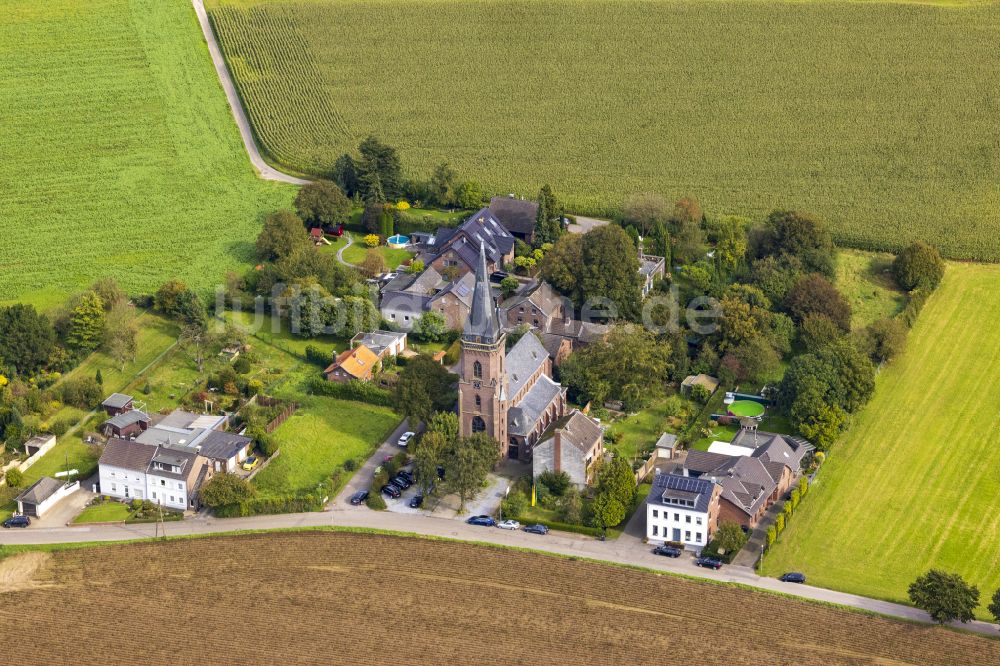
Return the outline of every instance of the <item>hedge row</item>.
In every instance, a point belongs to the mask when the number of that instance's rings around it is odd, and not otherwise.
[[[922,289],[916,289],[908,293],[907,303],[903,310],[899,313],[898,318],[910,329],[916,322],[919,314],[931,293]]]
[[[541,524],[553,530],[576,533],[586,535],[597,537],[601,532],[600,528],[563,523],[554,521],[540,520],[532,519],[528,524]]]
[[[309,388],[313,394],[333,397],[346,400],[353,400],[378,406],[393,407],[393,394],[371,383],[353,380],[346,383],[332,382],[316,377],[310,380]]]
[[[306,496],[270,497],[257,497],[233,504],[217,508],[213,511],[217,517],[226,518],[270,514],[310,512],[322,511],[323,507],[322,497],[307,495]]]

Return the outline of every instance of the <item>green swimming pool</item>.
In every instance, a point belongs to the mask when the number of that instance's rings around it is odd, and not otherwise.
[[[730,415],[741,417],[758,417],[763,415],[765,411],[764,405],[750,400],[738,400],[727,406]]]

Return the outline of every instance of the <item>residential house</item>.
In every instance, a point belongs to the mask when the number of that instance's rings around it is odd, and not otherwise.
[[[681,394],[690,397],[693,386],[703,386],[710,394],[715,392],[719,385],[719,379],[703,373],[696,375],[688,375],[682,382],[680,388]]]
[[[128,501],[135,499],[152,501],[176,510],[195,510],[199,508],[198,493],[202,484],[212,476],[212,471],[207,460],[196,452],[187,449],[145,444],[136,441],[112,438],[107,443],[99,461],[100,490],[102,494]]]
[[[522,325],[527,325],[543,334],[560,336],[569,340],[574,349],[604,337],[607,333],[609,327],[604,324],[585,322],[574,319],[574,312],[572,302],[560,294],[546,282],[542,282],[503,303],[501,316],[507,328],[512,330]]]
[[[671,542],[682,543],[686,547],[698,550],[708,544],[719,525],[722,487],[708,479],[697,478],[680,473],[656,473],[646,504],[646,537],[651,542]]]
[[[402,330],[409,331],[420,316],[428,309],[431,298],[449,284],[435,268],[429,267],[418,275],[403,273],[397,275],[385,285],[381,292],[380,311],[382,318]]]
[[[656,256],[643,254],[640,252],[639,258],[640,262],[639,272],[641,277],[641,292],[643,298],[647,297],[654,287],[656,280],[664,278],[666,274],[666,267],[665,258]]]
[[[420,256],[427,266],[432,267],[440,274],[444,274],[451,269],[457,272],[458,276],[477,270],[477,255],[482,247],[486,256],[488,274],[500,270],[514,258],[515,239],[488,207],[484,208],[471,216],[455,229],[441,229],[436,233],[433,252]]]
[[[483,432],[500,443],[503,456],[528,462],[532,456],[532,448],[546,429],[566,413],[566,392],[552,377],[552,364],[548,352],[535,335],[524,335],[510,350],[506,352],[506,334],[501,325],[490,283],[485,245],[480,250],[471,312],[462,333],[459,381],[459,428],[462,436]]]
[[[555,334],[545,333],[536,333],[548,353],[554,367],[558,367],[572,354],[573,348],[572,339]]]
[[[252,438],[224,431],[229,421],[226,415],[202,415],[180,410],[176,410],[158,421],[145,431],[136,436],[136,440],[142,444],[187,450],[198,454],[208,460],[213,471],[236,471],[239,465],[250,453],[253,443]]]
[[[351,340],[351,347],[365,346],[380,359],[390,356],[396,356],[402,354],[407,347],[407,334],[402,332],[376,330],[371,332],[357,334]]]
[[[48,477],[43,477],[21,492],[15,499],[18,513],[36,518],[40,518],[60,500],[79,489],[79,481],[69,483]]]
[[[556,421],[545,431],[534,446],[532,460],[533,476],[537,477],[545,471],[566,472],[572,483],[579,487],[585,487],[594,481],[597,465],[604,455],[603,440],[603,430],[598,422],[574,408],[570,413]]]
[[[446,327],[450,330],[462,329],[468,317],[471,310],[475,278],[474,273],[467,273],[457,280],[450,283],[435,294],[429,301],[427,307],[428,311],[436,311],[444,317]]]
[[[119,393],[113,393],[105,399],[101,406],[104,408],[109,417],[112,417],[122,413],[127,412],[133,409],[133,397],[131,396]]]
[[[366,346],[362,345],[343,352],[337,356],[332,364],[324,370],[327,380],[343,383],[353,380],[370,381],[375,371],[380,364],[380,358]]]
[[[516,198],[512,195],[493,197],[490,201],[489,209],[507,231],[517,239],[530,245],[534,244],[535,227],[539,208],[538,204],[532,201]]]

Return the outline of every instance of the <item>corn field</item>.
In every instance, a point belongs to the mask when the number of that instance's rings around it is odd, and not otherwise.
[[[464,177],[478,179],[489,191],[533,195],[547,181],[580,213],[613,213],[630,193],[653,190],[669,197],[696,195],[709,213],[759,216],[776,207],[799,207],[829,220],[840,243],[868,250],[893,249],[916,237],[935,243],[950,257],[1000,261],[1000,98],[996,93],[1000,63],[1000,4],[993,2],[952,3],[808,2],[713,0],[209,0],[211,16],[259,137],[273,160],[295,171],[322,173],[370,132],[397,146],[411,175],[426,176],[434,165],[447,159]]]
[[[49,306],[100,276],[113,275],[132,293],[150,292],[169,277],[178,277],[201,289],[216,284],[228,269],[236,269],[253,259],[252,244],[264,214],[289,203],[295,190],[258,180],[251,169],[188,0],[6,0],[0,3],[0,301],[20,298]]]
[[[587,562],[458,543],[376,535],[314,532],[235,536],[95,547],[57,552],[33,581],[1,596],[11,611],[0,614],[0,632],[11,637],[30,625],[32,641],[13,641],[6,647],[10,663],[134,663],[138,653],[146,663],[211,664],[256,663],[367,664],[404,659],[406,664],[634,664],[667,654],[670,662],[823,665],[872,663],[962,665],[1000,663],[1000,642],[941,628],[918,626],[758,592]],[[123,602],[120,622],[99,612],[112,590]]]

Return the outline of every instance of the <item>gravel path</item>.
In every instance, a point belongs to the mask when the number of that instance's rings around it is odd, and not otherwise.
[[[251,163],[263,179],[298,185],[305,185],[311,181],[289,175],[279,171],[267,164],[260,152],[253,136],[250,124],[224,59],[219,45],[209,20],[202,0],[192,0],[193,5],[214,65],[240,133]]]

